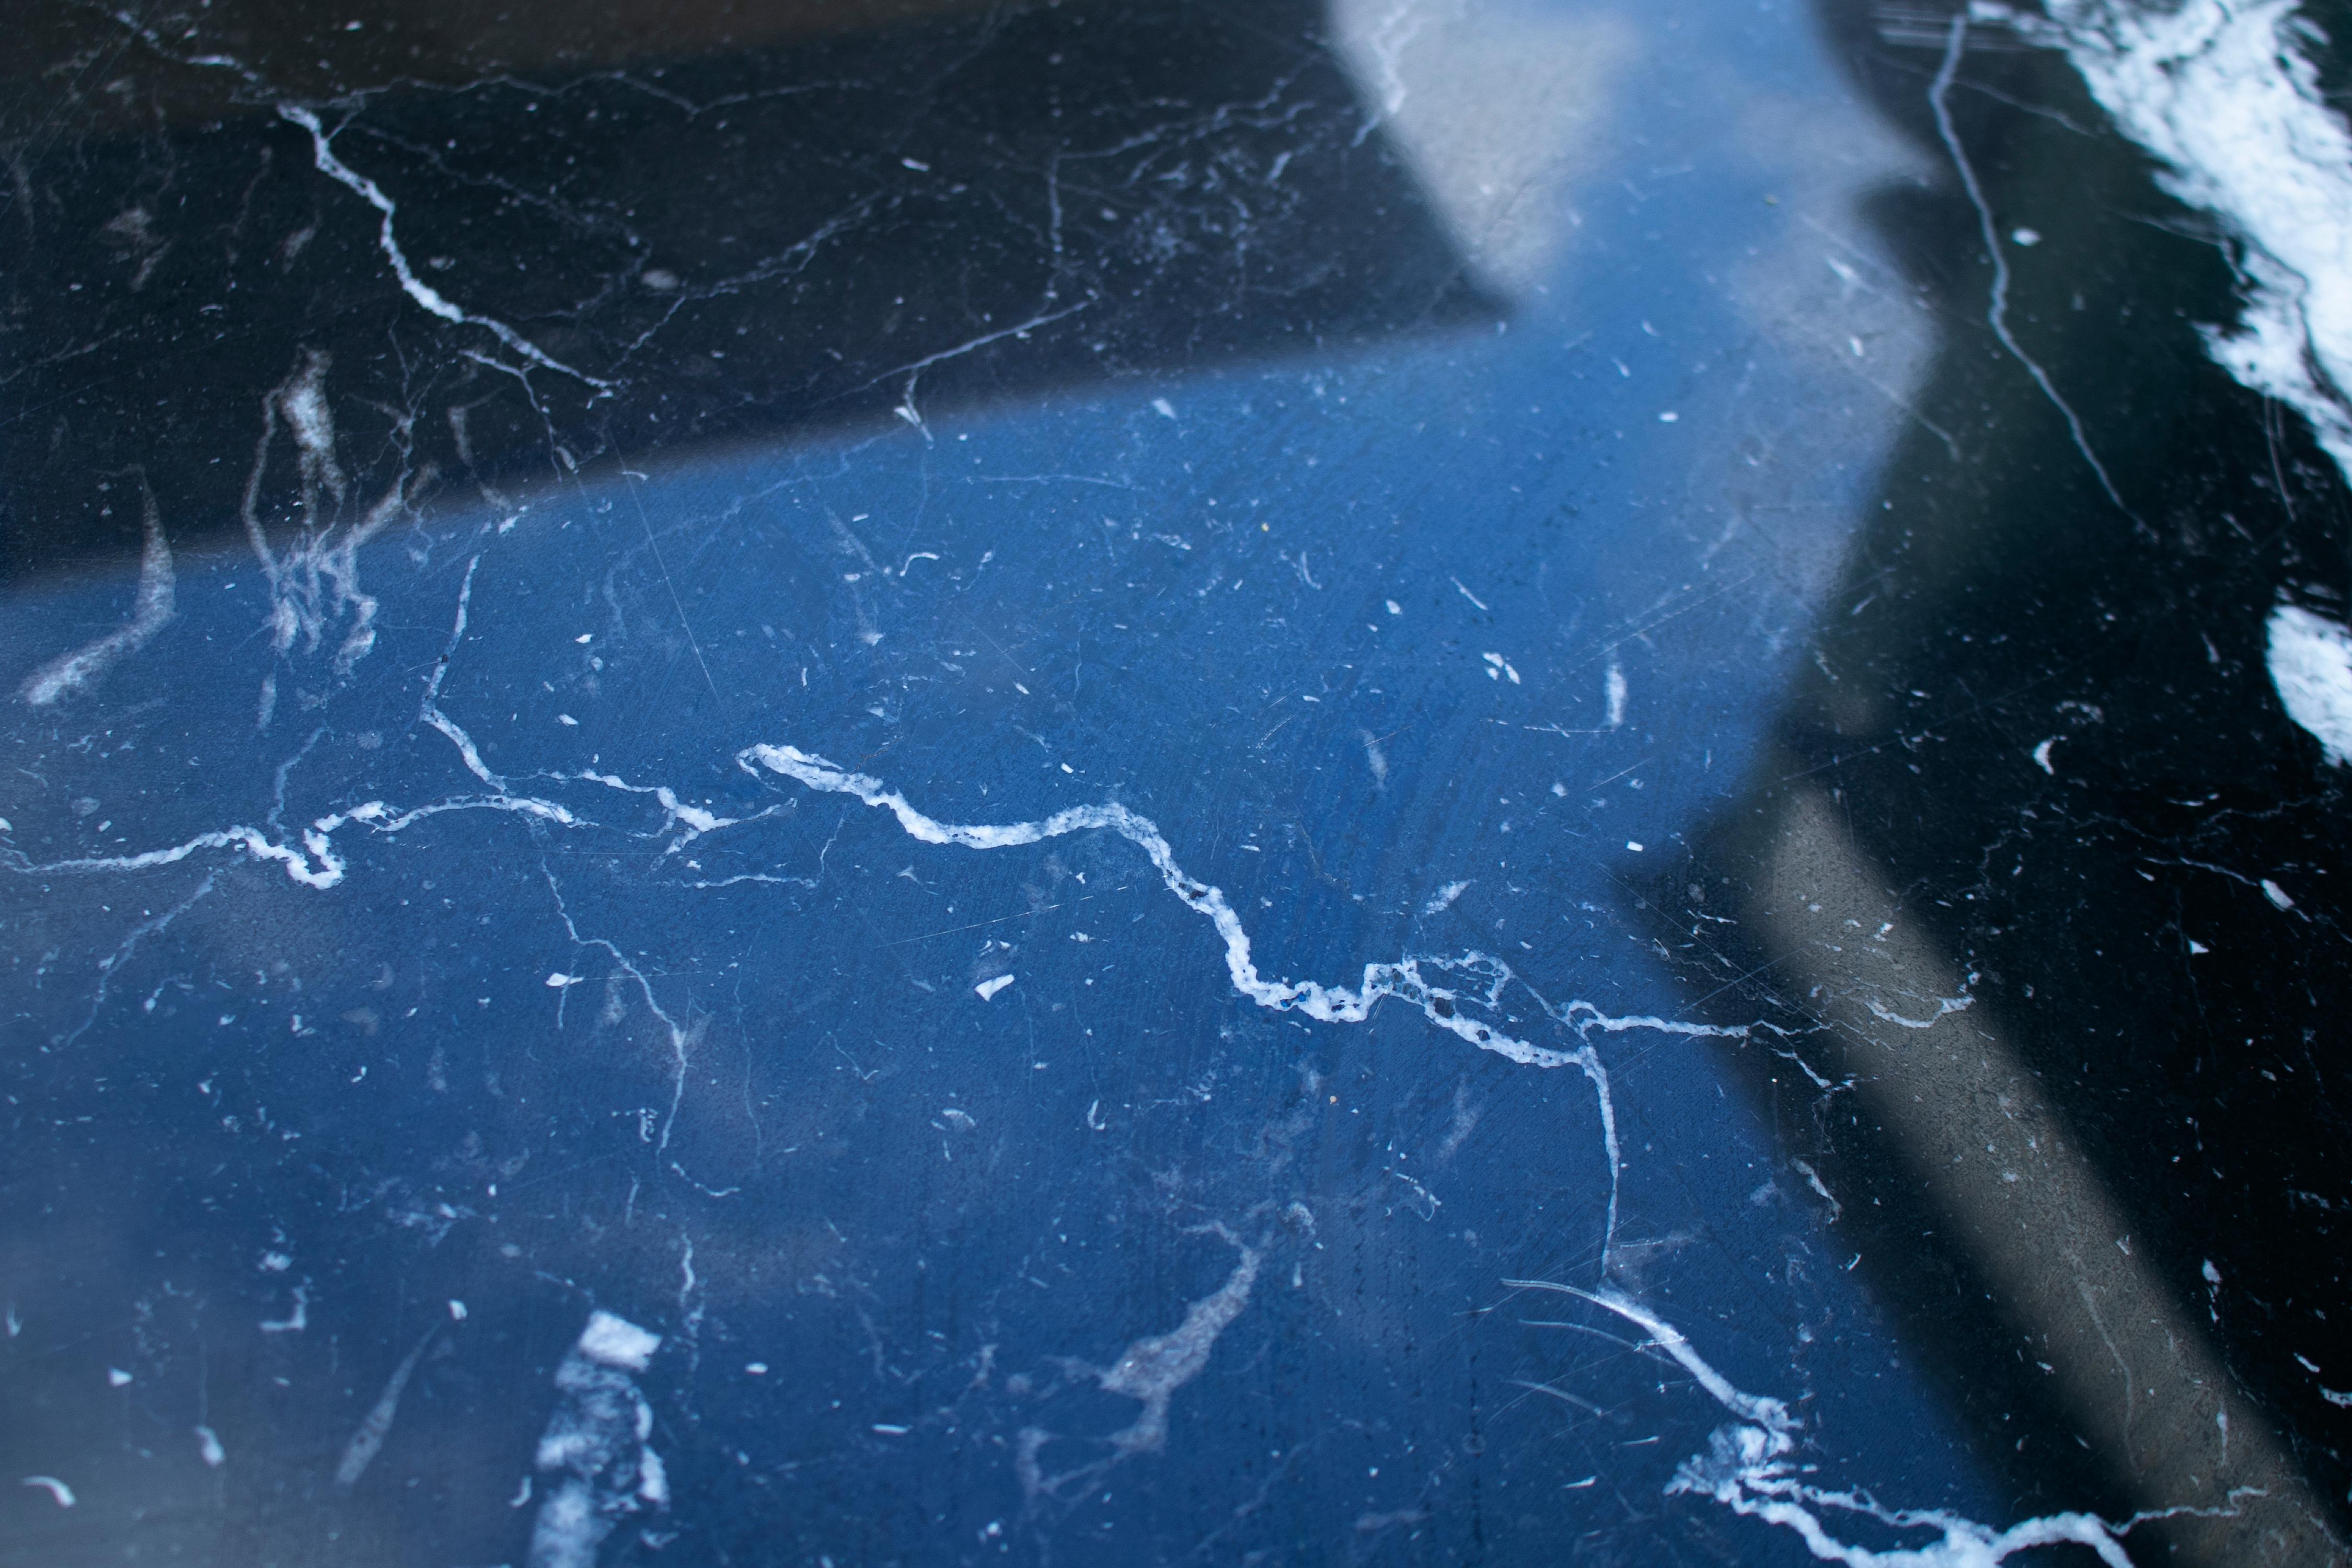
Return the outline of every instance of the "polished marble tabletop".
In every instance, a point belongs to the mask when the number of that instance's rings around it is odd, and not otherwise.
[[[0,1563],[575,1568],[596,1564],[2335,1563],[2352,1556],[2352,63],[2317,0],[193,0],[122,5],[19,6],[0,78]]]

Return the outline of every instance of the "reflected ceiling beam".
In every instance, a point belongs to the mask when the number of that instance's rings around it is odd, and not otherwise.
[[[2236,1387],[2200,1323],[2132,1247],[2120,1205],[1990,1009],[1857,845],[1826,787],[1801,778],[1765,802],[1756,888],[1747,913],[1780,961],[1781,973],[1827,1027],[1835,1076],[1849,1077],[1902,1163],[1996,1298],[1996,1308],[2057,1383],[2060,1404],[2142,1510],[2169,1516],[2139,1531],[2161,1533],[2179,1561],[2207,1565],[2340,1563],[2346,1552],[2276,1431]],[[1783,754],[1764,776],[1799,775],[1803,765]]]

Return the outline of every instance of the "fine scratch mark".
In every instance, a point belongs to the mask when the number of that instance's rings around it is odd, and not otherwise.
[[[2002,346],[2028,373],[2052,405],[2062,415],[2075,446],[2110,500],[2129,518],[2140,521],[2124,500],[2090,445],[2080,419],[2041,365],[2018,342],[2006,321],[2011,273],[1993,215],[1963,147],[1949,112],[1948,98],[1965,48],[1969,14],[1964,6],[1952,16],[1942,62],[1927,94],[1938,131],[1977,216],[1982,241],[1994,271],[1987,321]]]
[[[614,384],[587,374],[550,357],[504,322],[465,310],[416,276],[398,242],[394,226],[396,205],[373,179],[347,166],[331,149],[331,135],[310,109],[282,102],[277,106],[279,117],[309,132],[313,143],[315,167],[358,195],[381,214],[379,244],[407,296],[430,313],[454,324],[477,326],[489,331],[511,350],[539,366],[564,374],[604,392]]]
[[[633,480],[628,491],[641,521],[646,542],[680,621],[680,625],[715,701],[721,700],[702,650],[694,633],[656,541],[636,485]]]
[[[142,504],[143,543],[139,581],[131,617],[117,630],[47,663],[24,681],[21,696],[29,706],[45,707],[96,683],[115,663],[142,647],[174,615],[174,575],[173,557],[162,526],[152,493],[142,472],[138,475]]]
[[[2137,1380],[2105,1321],[2087,1280],[2078,1277],[2075,1282],[2077,1292],[2101,1342],[2111,1356],[2121,1377],[2125,1398],[2123,1435],[2126,1458],[2137,1462],[2130,1451],[2130,1436],[2137,1411]]]

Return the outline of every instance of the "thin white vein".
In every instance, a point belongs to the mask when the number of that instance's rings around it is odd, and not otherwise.
[[[216,885],[217,873],[208,873],[188,896],[161,914],[145,921],[132,930],[99,967],[99,979],[89,1011],[81,1024],[57,1042],[58,1048],[70,1047],[93,1026],[105,1005],[114,975],[147,938],[162,933],[183,914],[211,893]]]
[[[672,1097],[656,1143],[656,1152],[667,1152],[681,1106],[693,1037],[661,1006],[649,979],[617,945],[604,938],[583,936],[573,920],[552,873],[541,869],[565,931],[576,945],[602,950],[622,972],[635,983],[646,1006],[666,1030],[673,1058]]]
[[[746,818],[721,817],[706,808],[683,802],[668,785],[635,785],[616,775],[585,769],[577,773],[565,776],[623,793],[652,795],[665,813],[664,831],[676,825],[684,830],[664,851],[672,855],[704,834],[741,824]]]
[[[1648,1332],[1654,1344],[1681,1364],[1717,1402],[1736,1415],[1781,1440],[1784,1452],[1788,1436],[1801,1426],[1781,1400],[1743,1393],[1702,1359],[1682,1332],[1623,1294],[1605,1287],[1598,1290],[1539,1280],[1507,1279],[1501,1282],[1508,1288],[1542,1289],[1570,1295],[1601,1307]]]
[[[2135,517],[2091,447],[2080,419],[2041,365],[2018,343],[2006,321],[2011,272],[1990,207],[1969,160],[1949,112],[1948,100],[1965,47],[1969,14],[1965,8],[1953,15],[1942,62],[1927,94],[1938,131],[1977,216],[1981,237],[1994,272],[1987,321],[2001,345],[2024,369],[2063,419],[2077,449],[2111,501],[2126,515]]]
[[[95,683],[117,662],[145,646],[173,616],[175,578],[173,555],[160,521],[156,502],[142,476],[140,481],[142,503],[143,542],[140,576],[131,616],[120,628],[45,665],[26,680],[20,690],[24,700],[33,706],[48,706]]]
[[[1972,995],[1964,994],[1957,997],[1934,998],[1937,1005],[1936,1012],[1923,1019],[1911,1017],[1893,1011],[1874,998],[1864,998],[1864,1005],[1874,1016],[1884,1021],[1914,1030],[1924,1030],[1931,1027],[1944,1016],[1965,1010],[1973,1005],[1975,999]]]
[[[1759,1027],[1780,1033],[1776,1026],[1763,1025],[1717,1026],[1672,1020],[1651,1015],[1609,1016],[1591,1004],[1579,1000],[1571,1003],[1553,1015],[1581,1036],[1594,1027],[1612,1034],[1637,1030],[1692,1037],[1751,1038]]]
[[[12,854],[8,859],[13,868],[26,874],[74,874],[136,871],[178,863],[205,850],[238,850],[257,860],[281,865],[293,881],[316,889],[333,888],[342,880],[346,866],[333,851],[331,837],[335,830],[364,812],[383,812],[382,803],[371,803],[350,813],[331,815],[318,819],[303,835],[301,847],[274,842],[260,830],[242,825],[205,832],[175,846],[122,856],[73,858],[38,864]]]
[[[1363,1023],[1384,997],[1415,1008],[1433,1026],[1479,1048],[1528,1067],[1578,1068],[1593,1089],[1610,1182],[1600,1262],[1605,1276],[1614,1260],[1622,1163],[1610,1078],[1591,1044],[1565,1048],[1533,1044],[1465,1013],[1465,1006],[1498,1014],[1508,987],[1521,985],[1549,1017],[1586,1041],[1593,1029],[1614,1035],[1637,1030],[1685,1037],[1750,1038],[1759,1025],[1700,1025],[1644,1015],[1612,1016],[1587,1001],[1551,1004],[1498,957],[1472,950],[1457,957],[1408,955],[1392,963],[1367,963],[1358,988],[1265,978],[1255,964],[1249,935],[1221,890],[1192,879],[1178,864],[1169,842],[1150,820],[1116,803],[1067,808],[1040,822],[971,826],[941,824],[917,810],[898,792],[793,747],[760,744],[738,753],[737,763],[750,773],[759,764],[820,792],[844,794],[892,813],[904,832],[923,842],[974,848],[1011,847],[1092,829],[1111,830],[1143,850],[1171,891],[1214,927],[1223,942],[1229,977],[1237,991],[1261,1006],[1336,1024]],[[334,834],[354,823],[387,837],[441,814],[489,811],[528,817],[562,828],[603,826],[554,800],[513,793],[482,765],[468,738],[435,706],[448,655],[427,679],[422,717],[456,742],[468,767],[498,791],[398,809],[378,799],[317,818],[296,844],[242,825],[205,832],[172,847],[122,856],[82,857],[36,864],[16,850],[0,854],[0,865],[22,874],[57,875],[139,871],[180,862],[202,852],[226,850],[281,866],[293,882],[321,891],[341,885],[349,868],[333,843]],[[767,816],[727,817],[684,801],[667,784],[635,785],[618,775],[585,770],[560,778],[653,798],[666,815],[659,834],[677,831],[666,854],[701,836]],[[678,1070],[660,1142],[666,1149],[682,1097],[690,1034],[659,1005],[649,980],[613,942],[580,933],[550,876],[560,916],[575,942],[602,949],[634,980],[669,1035]],[[761,881],[814,886],[808,879],[752,874],[687,884],[699,889]],[[448,649],[463,639],[476,559],[461,585]]]
[[[979,849],[1010,848],[1083,831],[1108,829],[1143,850],[1172,894],[1212,923],[1222,941],[1233,987],[1263,1008],[1297,1012],[1324,1023],[1361,1024],[1384,997],[1418,1008],[1431,1024],[1478,1047],[1523,1065],[1549,1068],[1575,1066],[1594,1088],[1609,1164],[1610,1191],[1602,1253],[1604,1263],[1614,1252],[1621,1160],[1609,1078],[1591,1046],[1562,1049],[1523,1041],[1463,1012],[1465,1002],[1492,1010],[1516,976],[1503,961],[1475,951],[1454,959],[1409,955],[1392,963],[1367,963],[1358,989],[1265,978],[1257,971],[1247,931],[1220,889],[1192,879],[1180,866],[1167,839],[1150,820],[1116,803],[1069,807],[1041,821],[1003,825],[949,825],[928,816],[875,778],[853,773],[790,745],[759,744],[739,753],[738,763],[751,772],[753,763],[820,792],[849,795],[870,806],[889,811],[906,834],[922,842]],[[1571,1003],[1561,1021],[1580,1029],[1611,1024],[1624,1027],[1647,1026],[1643,1020],[1609,1020],[1589,1004]],[[1433,983],[1423,968],[1440,973],[1468,973],[1486,980],[1484,988],[1465,991]]]
[[[502,781],[488,770],[469,735],[436,707],[422,715],[426,723],[447,737],[458,750],[461,760],[468,770],[478,777],[494,786],[502,786]]]
[[[444,734],[456,746],[466,767],[478,778],[497,788],[504,789],[504,782],[493,775],[483,763],[470,736],[440,709],[437,700],[447,670],[465,635],[474,579],[481,559],[478,553],[469,561],[457,603],[452,631],[444,650],[432,669],[419,710],[419,720]]]
[[[1889,1510],[1856,1490],[1833,1491],[1804,1482],[1790,1458],[1801,1423],[1781,1400],[1742,1391],[1702,1357],[1682,1331],[1632,1299],[1608,1287],[1591,1290],[1546,1280],[1506,1279],[1506,1287],[1549,1291],[1581,1299],[1642,1329],[1650,1337],[1642,1349],[1662,1352],[1686,1371],[1704,1392],[1740,1423],[1713,1433],[1708,1452],[1684,1462],[1667,1491],[1705,1496],[1739,1514],[1795,1531],[1816,1559],[1853,1568],[1991,1568],[2022,1551],[2066,1542],[2088,1547],[2113,1568],[2131,1568],[2118,1538],[2137,1519],[2118,1528],[2091,1513],[2063,1512],[2032,1518],[1999,1531],[1947,1510]],[[1840,1541],[1822,1522],[1829,1510],[1864,1516],[1895,1530],[1934,1530],[1941,1538],[1923,1546],[1874,1550]]]
[[[418,305],[435,316],[456,324],[477,326],[490,332],[509,348],[530,362],[604,391],[613,384],[585,374],[551,358],[504,322],[464,310],[416,276],[398,241],[394,226],[396,205],[373,180],[345,164],[331,150],[331,136],[315,113],[302,106],[280,103],[277,110],[283,119],[306,130],[313,141],[315,167],[365,199],[381,216],[379,243],[404,290]]]
[[[204,832],[174,846],[122,856],[83,857],[37,863],[12,850],[0,857],[0,864],[21,874],[58,875],[138,871],[174,864],[208,850],[236,850],[261,862],[278,864],[296,883],[320,891],[341,885],[349,868],[334,848],[333,835],[353,822],[385,835],[395,834],[419,821],[452,812],[491,811],[532,817],[564,827],[582,826],[581,820],[561,804],[539,798],[504,795],[453,798],[398,812],[379,799],[318,818],[302,833],[299,845],[277,842],[260,829],[242,825]]]
[[[914,402],[917,384],[923,370],[966,354],[1008,337],[1019,336],[1087,309],[1093,302],[1090,299],[1055,310],[1040,313],[1025,321],[973,338],[957,345],[935,353],[873,378],[868,386],[901,374],[907,376],[902,402],[894,412],[909,424],[922,428],[923,421]]]
[[[739,754],[748,771],[752,762],[820,792],[845,794],[892,814],[907,835],[927,843],[988,850],[1032,844],[1077,832],[1099,829],[1114,832],[1143,850],[1171,891],[1215,927],[1224,945],[1228,972],[1234,988],[1262,1006],[1333,1023],[1360,1023],[1384,996],[1419,1006],[1433,1024],[1479,1047],[1522,1064],[1549,1068],[1578,1064],[1580,1053],[1530,1044],[1462,1014],[1464,993],[1428,984],[1419,967],[1471,969],[1512,978],[1500,962],[1475,952],[1458,960],[1408,959],[1366,965],[1360,990],[1306,981],[1268,980],[1258,973],[1246,931],[1220,889],[1192,879],[1178,863],[1167,840],[1150,820],[1116,803],[1068,807],[1041,821],[999,825],[949,825],[926,816],[877,779],[847,771],[790,745],[759,744]]]

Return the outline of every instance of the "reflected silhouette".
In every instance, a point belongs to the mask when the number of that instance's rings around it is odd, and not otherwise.
[[[1874,217],[1948,336],[1887,469],[1752,788],[1681,871],[1653,887],[1692,982],[1720,1008],[1760,1006],[1793,1031],[1788,1050],[1745,1049],[1730,1062],[1835,1207],[1825,1214],[1973,1426],[1973,1449],[2032,1503],[2094,1496],[2106,1513],[2197,1509],[2135,1532],[2195,1563],[2321,1563],[2344,1551],[2347,1415],[2306,1369],[2352,1365],[2343,1289],[2343,1033],[2352,1005],[2340,872],[2352,823],[2342,782],[2280,710],[2263,668],[2263,622],[2275,595],[2342,593],[2347,497],[2311,437],[2210,363],[2190,324],[2231,319],[2229,258],[2204,222],[2158,194],[2143,159],[2111,134],[2063,58],[1977,29],[1945,96],[1952,131],[2012,252],[2009,325],[2070,408],[2124,503],[2111,502],[2058,408],[1988,322],[1990,268],[1961,184],[1878,196]],[[1821,20],[1855,79],[1891,120],[1952,167],[1928,95],[1951,38],[1948,17],[1830,0]]]
[[[725,24],[693,13],[656,30],[625,5],[529,27],[508,16],[461,37],[413,7],[347,34],[248,7],[176,40],[93,12],[50,18],[50,61],[135,53],[141,71],[113,95],[24,84],[5,132],[17,179],[0,257],[17,330],[0,419],[0,462],[15,479],[0,519],[0,572],[37,574],[93,552],[135,560],[140,525],[91,489],[90,472],[149,464],[167,530],[182,547],[252,512],[265,529],[309,516],[290,480],[243,493],[271,395],[319,362],[341,426],[352,520],[393,491],[404,508],[480,489],[495,508],[517,487],[802,428],[923,420],[940,409],[1494,319],[1498,309],[1355,93],[1315,0],[1265,5],[771,8]],[[246,78],[279,81],[278,63],[208,51],[266,39],[318,93],[308,107],[280,103]],[[51,159],[67,132],[100,134]]]

